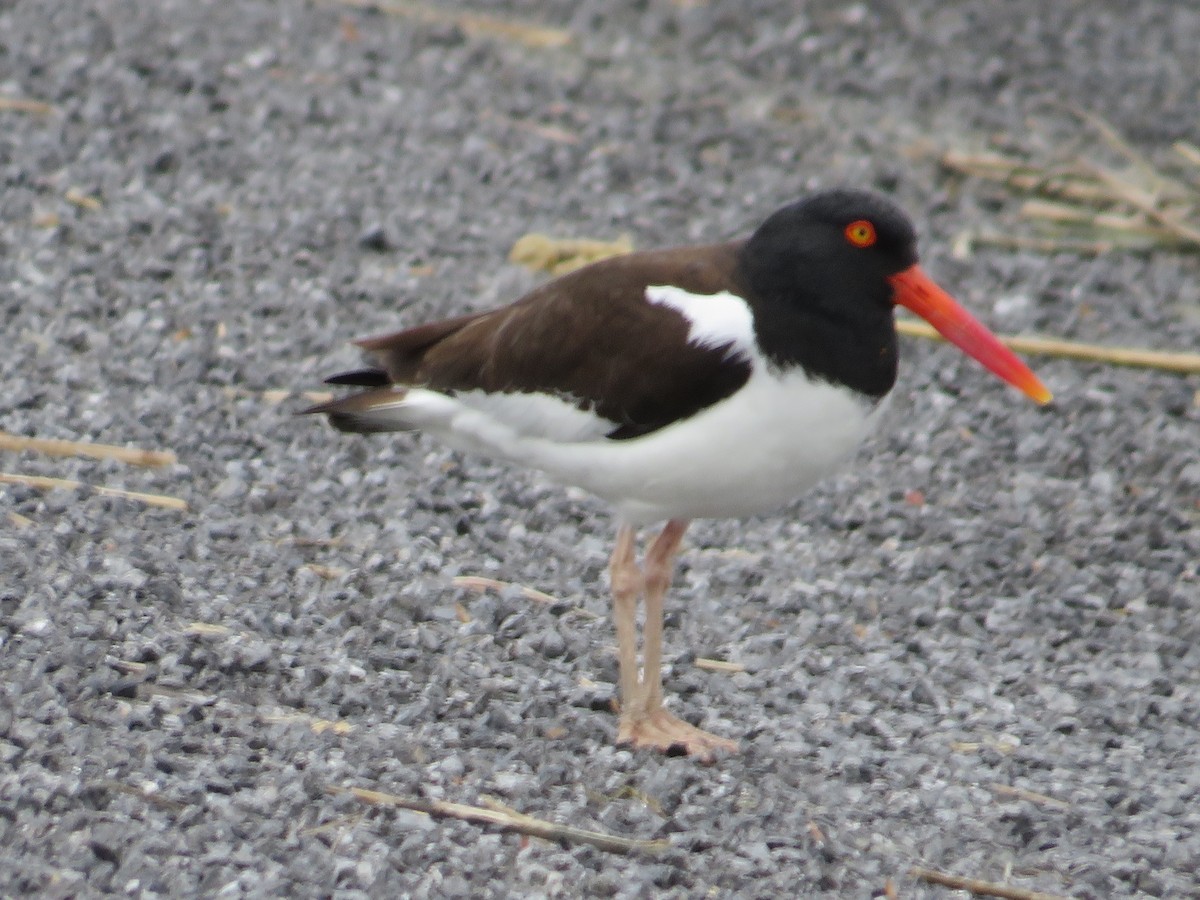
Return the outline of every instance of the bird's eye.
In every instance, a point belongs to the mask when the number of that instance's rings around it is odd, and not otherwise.
[[[845,227],[844,232],[847,240],[854,246],[861,248],[869,247],[875,243],[878,238],[873,224],[867,220],[856,220]]]

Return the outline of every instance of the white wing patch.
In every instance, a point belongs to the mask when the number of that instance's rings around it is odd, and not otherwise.
[[[729,356],[749,358],[755,356],[755,339],[752,313],[746,302],[739,296],[726,292],[710,295],[694,294],[674,286],[664,285],[651,285],[646,288],[645,295],[649,302],[670,307],[683,315],[690,325],[688,340],[693,345],[704,348],[715,348],[730,345]]]

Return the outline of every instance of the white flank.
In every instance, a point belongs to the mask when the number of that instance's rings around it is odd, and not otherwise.
[[[699,347],[714,348],[731,345],[729,356],[749,357],[754,354],[755,342],[753,316],[749,307],[742,298],[728,292],[707,295],[691,293],[675,286],[653,285],[646,288],[645,295],[648,302],[670,307],[683,315],[690,325],[688,342]]]
[[[520,461],[508,448],[518,447],[525,441],[541,441],[571,445],[601,440],[616,427],[615,423],[592,412],[582,410],[568,399],[533,393],[494,393],[471,391],[449,395],[425,388],[410,388],[401,403],[390,408],[397,421],[402,421],[407,427],[429,431],[457,449],[502,456]]]
[[[752,373],[747,383],[732,396],[684,420],[633,440],[605,439],[614,424],[554,398],[515,394],[492,396],[473,391],[453,397],[426,389],[411,389],[395,413],[411,427],[424,429],[456,449],[477,452],[540,470],[559,481],[586,489],[612,504],[622,519],[638,526],[669,518],[738,517],[770,512],[784,506],[832,472],[851,455],[866,434],[876,413],[867,401],[846,388],[809,380],[799,368],[783,373],[773,371],[759,355],[750,350]]]
[[[566,443],[599,440],[616,428],[617,424],[592,412],[583,410],[569,397],[557,397],[544,394],[515,392],[494,394],[482,391],[456,393],[455,399],[482,420],[502,422],[504,428],[521,437],[542,439]]]

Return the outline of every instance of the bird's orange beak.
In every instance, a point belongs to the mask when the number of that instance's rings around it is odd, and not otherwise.
[[[889,277],[894,292],[893,301],[923,318],[944,337],[997,376],[1020,390],[1040,404],[1048,403],[1053,396],[1031,370],[991,332],[957,303],[953,298],[915,265]]]

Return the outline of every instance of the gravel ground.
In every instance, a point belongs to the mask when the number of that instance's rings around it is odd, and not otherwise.
[[[908,342],[891,423],[852,467],[778,517],[694,526],[668,613],[668,687],[685,717],[743,741],[743,753],[712,765],[615,749],[611,703],[616,664],[603,575],[614,523],[595,500],[417,438],[350,439],[293,413],[325,374],[357,362],[347,338],[510,299],[537,279],[504,260],[513,240],[529,231],[611,238],[628,231],[640,247],[732,236],[808,188],[845,182],[888,190],[919,220],[928,268],[997,329],[1178,349],[1200,345],[1200,268],[1196,257],[1162,253],[1084,258],[986,250],[955,260],[949,248],[963,229],[1012,227],[1017,201],[939,170],[924,149],[949,146],[1096,147],[1071,108],[1099,112],[1148,153],[1166,156],[1174,139],[1200,140],[1200,9],[1185,2],[1010,2],[492,2],[485,9],[570,32],[569,46],[534,47],[472,27],[329,2],[19,2],[0,5],[0,95],[42,99],[53,111],[0,111],[0,281],[3,285],[0,427],[10,432],[175,450],[179,464],[156,470],[80,458],[4,453],[0,468],[182,497],[186,513],[84,491],[0,485],[0,895],[451,896],[847,896],[947,897],[907,874],[915,864],[1077,897],[1200,896],[1194,872],[1200,853],[1200,402],[1196,378],[1059,361],[1034,361],[1058,401],[1040,410],[943,346]],[[666,852],[621,856],[363,804],[328,787],[353,786],[474,804],[489,796],[531,815],[635,838],[669,838]],[[555,603],[454,588],[460,573],[536,587]],[[697,668],[697,655],[743,663],[738,675]]]

